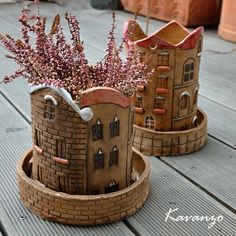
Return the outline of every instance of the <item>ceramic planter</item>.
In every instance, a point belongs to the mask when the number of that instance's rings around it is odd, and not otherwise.
[[[103,87],[94,88],[84,91],[78,104],[74,102],[66,91],[60,88],[40,86],[32,86],[30,90],[32,107],[32,121],[33,149],[26,153],[18,163],[18,172],[20,196],[26,207],[41,218],[68,224],[78,224],[85,225],[106,223],[120,220],[132,214],[140,208],[148,196],[148,185],[149,165],[144,156],[132,147],[133,119],[133,104],[132,99],[128,98],[118,91],[114,89]],[[130,199],[135,197],[135,201]]]
[[[131,43],[143,62],[147,64],[150,70],[154,68],[155,72],[148,83],[145,87],[138,87],[135,107],[134,134],[133,145],[142,152],[148,155],[177,155],[187,153],[198,150],[206,143],[207,129],[207,119],[205,113],[197,107],[199,84],[198,79],[202,45],[202,34],[203,28],[200,27],[191,32],[175,21],[169,23],[153,34],[146,37],[136,21],[130,20],[125,23],[124,28],[124,33],[131,31],[128,47]]]
[[[224,0],[223,2],[221,14],[220,24],[218,30],[218,34],[223,38],[231,41],[236,42],[236,1],[232,0]]]
[[[219,17],[221,0],[207,0],[209,1],[201,0],[197,0],[199,1],[193,0],[150,0],[150,16],[154,18],[160,19],[165,21],[169,21],[174,19],[179,21],[182,24],[186,26],[209,25],[218,23]],[[143,15],[147,15],[147,5],[148,1],[144,0],[121,0],[125,10],[135,12],[139,9],[139,13]]]

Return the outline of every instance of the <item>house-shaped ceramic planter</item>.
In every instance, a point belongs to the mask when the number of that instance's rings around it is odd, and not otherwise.
[[[163,156],[170,155],[176,155],[188,153],[199,150],[206,142],[207,134],[207,119],[206,115],[201,109],[197,108],[197,104],[199,85],[198,79],[199,75],[199,68],[202,46],[202,34],[203,28],[199,27],[191,33],[185,28],[175,21],[169,23],[159,30],[150,36],[146,36],[141,29],[136,21],[130,20],[125,22],[124,29],[125,35],[129,30],[129,45],[133,45],[138,56],[141,57],[143,62],[147,63],[148,67],[155,70],[154,74],[146,86],[138,87],[135,109],[135,120],[133,146],[143,153],[149,155]]]
[[[32,110],[32,121],[33,149],[28,151],[21,159],[18,164],[19,192],[22,200],[26,207],[41,218],[67,224],[92,225],[118,221],[136,212],[146,200],[148,193],[148,187],[149,165],[144,155],[132,147],[133,120],[134,108],[133,101],[115,89],[104,87],[100,87],[88,89],[83,92],[78,103],[74,102],[69,94],[65,89],[38,85],[30,87]]]

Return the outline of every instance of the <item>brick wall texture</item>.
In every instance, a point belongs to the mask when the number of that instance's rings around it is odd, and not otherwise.
[[[32,175],[33,179],[39,180],[49,188],[58,191],[74,194],[85,194],[86,188],[86,150],[87,146],[86,142],[87,138],[87,123],[81,119],[79,115],[55,92],[48,88],[34,92],[31,96],[32,112],[32,123],[33,143],[42,148],[42,153],[40,153],[36,150],[34,150],[33,171]],[[44,96],[46,95],[52,95],[57,100],[58,104],[55,110],[55,119],[44,119],[45,111],[45,103]],[[65,159],[68,160],[68,164],[63,164],[52,159],[58,156],[57,150],[58,142],[64,143],[66,151],[66,155]]]
[[[207,138],[207,118],[205,114],[202,110],[198,110],[198,117],[200,124],[195,128],[183,131],[161,132],[149,130],[136,125],[134,126],[133,145],[139,151],[146,155],[165,156],[170,156],[183,154],[190,153],[196,151],[205,145]]]

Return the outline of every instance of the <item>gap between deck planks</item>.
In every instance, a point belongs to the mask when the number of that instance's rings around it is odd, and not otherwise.
[[[150,188],[149,198],[142,208],[133,216],[127,219],[127,222],[138,232],[142,235],[197,235],[196,232],[200,232],[204,235],[220,235],[222,231],[222,235],[232,235],[236,234],[236,228],[233,223],[236,219],[234,215],[227,209],[202,191],[187,180],[155,157],[150,157],[151,165]],[[5,135],[0,137],[1,142],[3,147],[1,156],[0,169],[1,178],[5,184],[0,186],[1,201],[5,211],[11,221],[13,226],[19,235],[39,235],[40,230],[46,235],[57,235],[59,231],[63,233],[58,235],[72,235],[71,232],[75,235],[87,234],[96,235],[112,235],[116,235],[125,235],[132,234],[121,222],[117,224],[111,224],[103,226],[82,228],[80,227],[69,227],[42,220],[30,213],[19,201],[18,196],[16,182],[15,169],[16,163],[22,153],[31,146],[31,130],[30,126],[14,108],[0,95],[0,102],[1,106],[0,115],[1,123],[0,132]],[[171,207],[172,209],[179,208],[179,214],[183,215],[199,215],[216,216],[223,215],[224,219],[222,222],[218,223],[210,230],[207,229],[209,222],[181,222],[177,223],[172,221],[165,222],[165,215]],[[25,220],[20,220],[20,216],[26,217]],[[178,215],[173,214],[174,218]]]

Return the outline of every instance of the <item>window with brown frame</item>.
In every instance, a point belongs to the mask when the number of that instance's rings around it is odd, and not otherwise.
[[[159,54],[158,55],[157,66],[169,66],[169,54],[167,52],[163,52]]]
[[[63,158],[66,159],[66,142],[62,140],[57,140],[57,146],[56,153],[57,157]]]
[[[50,100],[46,100],[45,105],[45,107],[44,118],[50,120],[55,119],[55,107],[54,103]]]
[[[160,97],[155,97],[154,100],[154,109],[164,109],[165,107],[164,108],[165,104],[165,99],[164,98],[159,96]]]
[[[158,76],[157,79],[157,88],[168,88],[168,76],[162,75],[160,76]]]
[[[184,81],[188,81],[193,79],[194,77],[194,62],[190,62],[192,63],[186,63],[184,66]]]
[[[135,107],[137,107],[142,108],[143,104],[142,103],[142,97],[138,95],[137,97],[136,95],[136,100]]]

